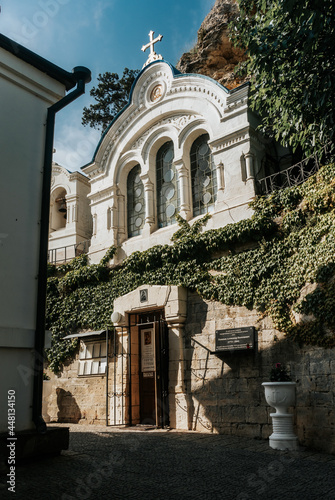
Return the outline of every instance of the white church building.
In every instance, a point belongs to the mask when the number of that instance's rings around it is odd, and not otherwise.
[[[194,74],[182,74],[154,52],[151,31],[150,56],[134,83],[127,105],[114,119],[98,144],[92,162],[82,168],[82,173],[73,174],[54,164],[51,197],[50,250],[61,252],[61,247],[75,246],[88,240],[89,261],[97,264],[113,244],[118,248],[113,263],[117,264],[135,251],[145,250],[155,245],[169,244],[178,227],[177,214],[192,223],[209,212],[211,216],[204,230],[221,227],[252,216],[249,203],[257,193],[260,179],[272,173],[267,160],[269,155],[285,158],[279,165],[284,170],[290,158],[282,147],[273,154],[272,145],[257,132],[258,120],[248,105],[248,83],[229,91],[210,78]],[[285,351],[284,336],[276,330],[268,317],[261,322],[257,312],[204,299],[194,291],[178,286],[144,285],[110,302],[113,327],[98,332],[86,331],[70,334],[64,339],[80,338],[77,353],[50,382],[52,387],[46,411],[52,421],[102,423],[109,425],[156,425],[184,429],[268,438],[271,428],[261,384],[266,371],[280,355],[298,366],[307,355],[297,347]],[[230,334],[243,338],[240,351],[229,348],[217,351],[221,333]],[[310,444],[314,438],[306,438],[303,417],[306,407],[303,398],[296,422],[299,438]]]
[[[211,78],[194,74],[182,74],[154,52],[151,45],[152,52],[133,86],[128,104],[114,119],[98,144],[92,162],[81,168],[87,179],[77,173],[60,175],[61,167],[54,165],[50,234],[50,249],[55,250],[90,239],[88,254],[92,263],[97,263],[112,244],[119,248],[114,262],[119,262],[136,250],[144,250],[156,244],[167,244],[177,228],[176,214],[191,222],[207,213],[213,214],[205,229],[217,228],[248,217],[252,214],[247,204],[256,196],[255,177],[264,175],[266,144],[256,129],[259,122],[248,106],[248,83],[229,91]],[[57,215],[62,199],[68,204],[66,220]],[[88,218],[88,199],[90,208],[92,227]],[[81,212],[76,211],[81,204]]]
[[[146,67],[137,78],[127,107],[113,122],[99,143],[92,163],[83,168],[83,172],[88,175],[91,184],[90,201],[93,220],[93,231],[89,253],[93,262],[98,261],[112,244],[121,247],[117,259],[122,259],[136,250],[144,250],[156,244],[168,243],[177,226],[176,213],[190,221],[208,212],[213,214],[209,227],[216,228],[249,216],[248,203],[255,195],[254,168],[261,162],[264,151],[254,130],[256,124],[248,110],[248,84],[230,92],[212,80],[198,75],[181,75],[166,61],[157,61]]]

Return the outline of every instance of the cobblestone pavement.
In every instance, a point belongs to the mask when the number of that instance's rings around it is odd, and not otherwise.
[[[4,475],[0,479],[0,499],[49,500],[94,500],[99,499],[182,500],[255,500],[269,499],[278,500],[335,500],[335,456],[322,454],[302,449],[296,452],[282,452],[270,449],[267,441],[220,435],[162,430],[144,430],[140,428],[117,429],[103,426],[65,425],[70,427],[70,448],[58,456],[19,465],[16,470],[16,493],[8,492]]]

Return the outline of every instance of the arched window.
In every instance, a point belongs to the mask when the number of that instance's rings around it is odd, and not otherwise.
[[[127,180],[127,210],[128,232],[128,238],[141,234],[145,219],[145,211],[144,188],[143,184],[140,178],[141,169],[139,163],[129,172]]]
[[[193,207],[193,216],[195,216],[209,212],[214,211],[214,204],[216,200],[217,192],[217,182],[214,162],[208,144],[209,134],[203,134],[195,140],[191,148],[190,156],[191,164],[192,193]]]
[[[173,142],[169,141],[164,144],[158,151],[156,159],[156,172],[157,194],[157,205],[158,227],[161,228],[172,224],[176,222],[176,214],[178,213],[180,206],[180,202],[178,176],[175,166],[173,164],[174,153]]]
[[[52,209],[50,215],[50,231],[55,231],[60,229],[64,229],[66,227],[67,217],[67,213],[68,209],[66,199],[66,191],[62,188],[58,188],[51,196],[51,201],[53,201],[52,205]]]

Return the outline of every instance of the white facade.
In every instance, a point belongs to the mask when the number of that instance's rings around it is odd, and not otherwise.
[[[45,145],[45,127],[48,108],[65,95],[66,86],[40,69],[20,58],[20,54],[24,49],[13,42],[14,53],[0,46],[0,156],[1,174],[0,283],[0,382],[1,394],[0,417],[0,432],[6,432],[8,428],[8,414],[7,397],[8,391],[15,391],[15,431],[33,428],[32,417],[34,349],[37,295],[42,186],[43,164]],[[1,36],[1,42],[5,47],[8,40]]]
[[[115,261],[120,261],[136,250],[144,250],[156,244],[167,244],[178,226],[173,218],[178,211],[182,217],[190,222],[207,211],[213,214],[205,229],[217,228],[250,216],[252,211],[247,206],[255,195],[255,172],[259,170],[266,150],[255,130],[257,121],[248,108],[248,84],[243,85],[231,91],[227,90],[212,79],[198,75],[183,75],[165,61],[156,61],[143,69],[134,84],[128,105],[111,124],[98,145],[93,162],[83,168],[91,183],[90,203],[93,222],[93,232],[89,253],[92,262],[98,262],[112,244],[119,247]],[[130,235],[129,197],[132,196],[129,175],[136,166],[139,174],[137,180],[143,192],[142,199],[135,200],[135,209],[144,205],[142,212],[138,209],[140,215],[135,221],[140,230]],[[202,174],[198,163],[193,169],[191,157],[195,142],[200,137],[207,137],[211,155],[212,169],[210,174]],[[170,143],[173,157],[167,167],[163,161],[162,172],[158,171],[157,160],[162,147]],[[160,224],[158,211],[166,209],[171,218],[166,223]],[[195,200],[198,196],[200,213],[195,213]],[[207,193],[206,183],[211,189]],[[159,200],[166,195],[166,201]]]
[[[73,258],[81,253],[85,250],[92,233],[92,220],[90,211],[88,195],[90,191],[90,184],[87,178],[82,174],[78,172],[70,172],[60,165],[53,163],[52,172],[50,204],[49,235],[49,262],[56,263]]]

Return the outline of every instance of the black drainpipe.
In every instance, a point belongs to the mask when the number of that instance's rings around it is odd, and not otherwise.
[[[91,73],[89,69],[79,66],[72,70],[74,80],[77,82],[77,87],[58,102],[48,108],[47,116],[43,175],[40,229],[39,266],[36,317],[35,348],[34,378],[33,391],[33,421],[38,432],[42,433],[46,432],[46,425],[42,416],[43,367],[45,328],[47,277],[47,261],[49,228],[50,194],[51,185],[53,148],[55,117],[56,113],[80,96],[85,92],[85,84],[91,82]]]

